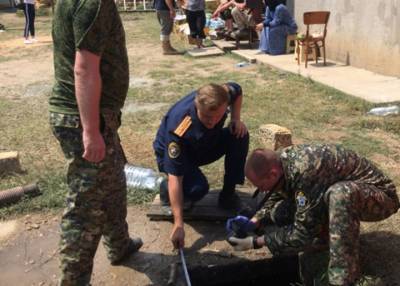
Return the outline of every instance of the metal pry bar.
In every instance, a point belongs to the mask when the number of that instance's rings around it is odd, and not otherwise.
[[[187,268],[186,262],[184,256],[183,249],[181,248],[179,248],[179,251],[182,264],[183,268],[186,281],[187,286],[191,286],[191,284],[189,274]]]

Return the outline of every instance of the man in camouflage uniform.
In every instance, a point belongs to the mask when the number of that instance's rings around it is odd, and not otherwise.
[[[313,251],[329,246],[329,259],[326,264],[328,277],[330,285],[358,285],[361,277],[359,262],[359,239],[360,221],[380,221],[397,212],[399,208],[399,201],[394,183],[366,159],[349,150],[337,145],[293,145],[278,152],[266,149],[257,149],[250,155],[245,168],[246,177],[262,192],[273,192],[274,196],[252,219],[242,224],[244,229],[255,229],[259,224],[261,219],[265,219],[275,222],[280,227],[259,237],[247,237],[243,239],[232,237],[228,239],[236,250],[244,250],[266,246],[273,255],[302,252],[315,257],[319,254]],[[304,280],[305,285],[314,285],[313,277]],[[231,219],[237,222],[239,218]]]
[[[52,95],[49,100],[50,122],[54,134],[60,144],[68,163],[67,181],[69,188],[67,199],[67,207],[62,217],[60,251],[62,275],[60,285],[89,285],[93,265],[93,259],[102,234],[108,257],[112,264],[117,264],[141,247],[142,241],[138,238],[130,239],[126,219],[127,212],[126,203],[126,181],[123,167],[126,161],[117,131],[121,123],[121,110],[126,97],[129,80],[129,70],[124,31],[114,0],[64,0],[57,1],[53,23],[55,82]]]

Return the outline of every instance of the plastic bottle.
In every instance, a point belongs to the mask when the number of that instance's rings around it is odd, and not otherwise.
[[[374,115],[383,116],[392,115],[396,115],[400,114],[400,107],[396,105],[392,105],[394,106],[380,107],[374,108],[370,110],[367,114]]]
[[[129,187],[146,190],[153,191],[159,191],[159,187],[161,183],[164,179],[159,173],[151,169],[126,164],[124,170],[126,176],[127,186]]]
[[[244,67],[250,65],[250,63],[248,62],[240,62],[236,64],[236,67]]]

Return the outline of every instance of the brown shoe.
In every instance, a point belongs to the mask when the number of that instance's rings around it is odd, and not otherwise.
[[[178,51],[171,46],[170,41],[163,41],[162,44],[163,54],[166,55],[180,55],[184,53]]]

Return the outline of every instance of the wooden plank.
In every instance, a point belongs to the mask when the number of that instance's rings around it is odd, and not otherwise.
[[[213,44],[222,50],[224,50],[224,51],[236,49],[236,45],[235,41],[217,40],[212,40]]]
[[[193,57],[198,58],[196,57],[214,56],[219,55],[223,55],[224,53],[222,50],[217,47],[213,46],[213,47],[200,48],[196,48],[189,50],[188,49],[188,54]]]
[[[218,201],[219,191],[214,190],[209,193],[201,200],[195,203],[192,209],[183,213],[183,218],[186,220],[195,220],[216,221],[220,220],[223,221],[238,214],[236,211],[225,210],[218,207]],[[152,220],[172,220],[173,216],[164,212],[162,208],[160,202],[159,196],[157,195],[150,207],[149,211],[147,212],[147,216]],[[254,209],[258,205],[259,198],[255,199],[251,198],[252,192],[242,190],[237,192],[241,199],[243,207]]]
[[[235,50],[237,49],[235,41],[219,40],[213,40],[214,45],[221,49],[225,51],[230,51]],[[239,48],[243,49],[244,48],[248,48],[248,40],[244,40],[246,41],[240,41],[239,44]],[[257,43],[252,44],[255,46],[256,44]]]

